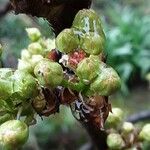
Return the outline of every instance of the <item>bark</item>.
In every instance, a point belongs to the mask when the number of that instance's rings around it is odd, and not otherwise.
[[[67,28],[71,26],[73,20],[76,13],[81,9],[85,8],[89,8],[90,4],[91,4],[91,0],[18,0],[11,0],[11,3],[16,14],[20,13],[24,13],[30,15],[38,17],[42,17],[47,19],[50,23],[54,29],[54,31],[56,34],[56,35],[65,28]]]

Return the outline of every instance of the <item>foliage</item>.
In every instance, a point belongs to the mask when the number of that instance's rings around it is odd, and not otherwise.
[[[149,72],[150,68],[150,42],[149,44],[150,38],[150,30],[149,25],[150,27],[150,21],[149,16],[142,16],[128,8],[127,10],[127,8],[123,10],[119,10],[123,13],[121,13],[110,9],[108,12],[110,17],[111,26],[107,26],[107,40],[106,47],[107,63],[114,67],[117,70],[121,77],[124,83],[123,89],[125,92],[126,88],[125,85],[132,79],[136,78],[140,74],[141,78],[145,78],[146,74]],[[108,28],[112,28],[109,31]]]

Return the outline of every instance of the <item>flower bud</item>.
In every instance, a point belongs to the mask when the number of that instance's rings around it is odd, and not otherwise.
[[[140,133],[139,136],[140,139],[150,142],[150,122],[149,124],[145,124]]]
[[[23,71],[28,73],[32,73],[33,71],[32,65],[30,64],[29,60],[27,61],[19,59],[18,62],[18,70]]]
[[[51,87],[55,87],[61,84],[61,83],[63,79],[63,70],[61,66],[62,65],[57,64],[59,63],[49,61],[48,59],[44,59],[42,60],[35,66],[34,73],[38,80],[41,85]]]
[[[5,149],[9,150],[13,150],[14,148],[18,148],[22,146],[22,145],[26,143],[27,140],[29,135],[29,131],[28,127],[25,123],[18,120],[11,120],[9,121],[8,121],[4,123],[0,126],[0,145]]]
[[[106,122],[106,125],[109,127],[117,127],[119,125],[121,125],[119,124],[123,121],[124,117],[123,112],[120,108],[112,108],[112,112],[110,112]]]
[[[14,95],[16,99],[17,97],[18,96],[21,100],[33,98],[37,96],[38,92],[38,89],[36,80],[33,76],[28,73],[23,71],[18,70],[16,71],[15,72],[13,77],[14,83]]]
[[[9,68],[0,68],[0,101],[1,99],[5,100],[10,97],[13,92],[13,82],[10,77],[11,77],[12,74],[13,76],[13,70]]]
[[[9,79],[4,79],[0,78],[0,101],[1,99],[6,100],[7,99],[12,95],[13,91],[13,81],[12,80],[8,78]]]
[[[34,68],[37,64],[39,62],[43,59],[43,56],[41,55],[32,55],[32,57],[30,61],[32,68]]]
[[[0,116],[0,125],[5,122],[14,118],[13,117],[11,114],[7,113],[5,113],[5,114]]]
[[[38,42],[33,42],[35,43],[31,43],[28,47],[28,51],[33,55],[43,55],[44,53],[44,51],[42,47]]]
[[[26,29],[28,36],[32,42],[38,41],[41,37],[41,33],[40,33],[39,29],[35,28],[28,28]]]
[[[107,140],[107,144],[109,148],[113,150],[117,150],[118,148],[118,150],[122,149],[125,144],[122,138],[119,134],[115,133],[112,133],[108,135]]]
[[[100,34],[104,39],[105,37],[101,24],[101,19],[100,21],[99,17],[93,10],[89,9],[85,9],[81,10],[77,13],[73,22],[73,23],[72,27],[80,31],[83,31],[84,33],[93,32],[99,34]]]
[[[101,67],[100,72],[98,76],[90,86],[90,90],[94,92],[92,93],[100,94],[98,95],[104,96],[108,96],[112,94],[117,91],[120,87],[121,86],[121,82],[120,78],[117,73],[113,68],[109,67],[110,68]]]
[[[56,48],[60,51],[66,53],[68,53],[78,48],[79,46],[79,40],[77,35],[75,35],[72,29],[65,29],[57,36],[56,41]]]
[[[29,51],[25,49],[24,48],[21,52],[21,59],[25,61],[28,61],[31,57],[31,55]]]
[[[86,53],[96,55],[100,54],[104,49],[104,43],[105,39],[104,41],[103,37],[98,34],[93,32],[91,32],[84,34],[84,36],[82,38],[82,45],[81,47]]]
[[[0,68],[0,78],[3,79],[7,79],[12,75],[13,75],[14,72],[13,69],[9,68]]]
[[[132,123],[128,122],[124,122],[122,126],[122,131],[124,134],[128,134],[132,132],[134,129],[134,125]]]
[[[85,80],[90,81],[92,80],[98,75],[99,71],[100,63],[99,58],[98,56],[90,55],[90,57],[88,58],[83,59],[78,65],[77,70],[76,68],[76,73],[79,78],[84,81]]]

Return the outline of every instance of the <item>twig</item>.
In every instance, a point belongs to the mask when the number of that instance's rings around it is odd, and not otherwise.
[[[127,121],[134,123],[136,123],[142,121],[150,120],[150,111],[143,111],[132,115],[127,118]]]

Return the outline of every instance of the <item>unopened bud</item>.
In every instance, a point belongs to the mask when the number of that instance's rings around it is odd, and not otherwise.
[[[51,87],[55,87],[61,84],[61,83],[63,79],[63,70],[61,66],[60,64],[59,66],[59,64],[55,62],[51,62],[51,61],[47,59],[44,59],[42,60],[35,66],[34,73],[38,80],[41,85]]]
[[[37,82],[35,78],[30,74],[26,72],[18,70],[16,71],[15,72],[13,77],[14,83],[14,93],[16,97],[17,97],[17,96],[21,98],[21,100],[33,98],[37,96],[38,92]]]
[[[24,71],[29,73],[33,73],[33,69],[31,64],[30,64],[29,60],[27,61],[19,59],[18,62],[18,70]]]
[[[93,92],[103,96],[108,96],[112,94],[118,90],[119,88],[120,90],[121,82],[120,78],[117,73],[114,69],[110,67],[108,68],[102,67],[100,70],[99,74],[98,76],[90,86],[90,90],[93,91]]]
[[[103,37],[98,34],[93,32],[89,32],[89,33],[84,34],[82,38],[82,45],[81,47],[86,53],[96,55],[100,54],[104,49],[104,45],[105,39],[103,39]]]
[[[150,142],[150,124],[146,124],[146,126],[145,124],[141,131],[139,135],[139,138],[146,141]]]
[[[34,68],[37,64],[39,62],[43,59],[43,56],[41,55],[32,55],[32,57],[30,61],[31,64],[33,69],[34,69]]]
[[[121,136],[122,135],[120,135],[116,133],[112,133],[108,135],[107,140],[107,144],[110,149],[114,150],[118,150],[122,149],[125,144]]]
[[[93,80],[96,76],[98,76],[100,64],[99,58],[98,56],[90,55],[90,57],[88,58],[84,58],[78,65],[76,71],[77,76],[82,80],[84,81],[85,80],[89,81]]]
[[[112,112],[110,112],[106,122],[106,125],[110,127],[117,127],[119,125],[121,125],[119,124],[123,121],[124,117],[123,112],[120,108],[112,108]]]
[[[122,126],[122,132],[126,134],[131,133],[134,129],[134,125],[132,123],[128,122],[124,122]]]
[[[25,49],[24,48],[21,52],[21,59],[27,61],[31,58],[31,55],[29,51]]]
[[[41,37],[41,33],[40,33],[39,29],[35,28],[28,28],[26,29],[28,36],[32,42],[38,41]]]
[[[65,29],[57,36],[56,41],[56,48],[60,51],[66,53],[68,53],[78,48],[79,46],[79,40],[77,35],[75,35],[72,29]]]
[[[90,9],[84,9],[82,10],[81,10],[77,13],[73,22],[73,23],[72,27],[80,31],[83,31],[84,33],[93,32],[98,34],[104,38],[105,38],[105,36],[101,25],[101,21],[99,17],[95,12],[96,11],[94,11]]]
[[[26,143],[27,140],[29,135],[29,131],[28,127],[25,123],[18,120],[12,120],[8,121],[4,123],[0,126],[0,146],[4,148],[5,149],[9,150],[13,150],[15,148],[19,148]]]
[[[38,42],[33,42],[35,43],[31,43],[28,47],[28,51],[33,55],[43,55],[44,53],[44,51],[42,47]]]

